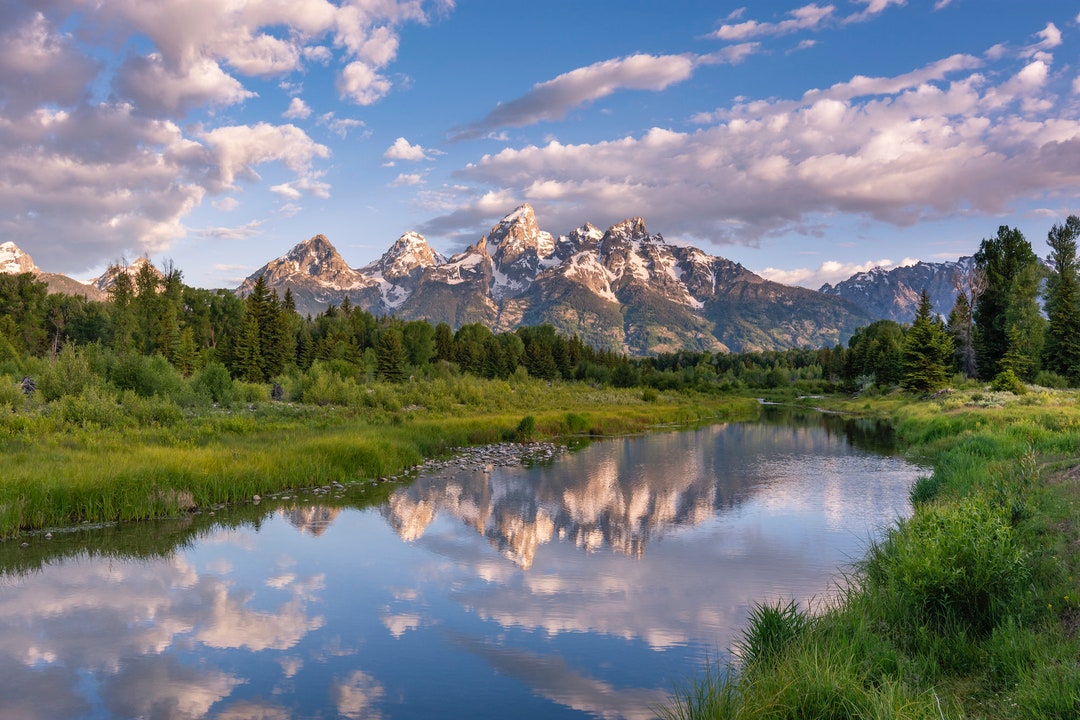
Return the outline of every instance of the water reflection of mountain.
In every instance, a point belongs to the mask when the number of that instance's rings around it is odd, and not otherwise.
[[[875,432],[816,415],[802,422],[721,425],[695,430],[600,442],[547,466],[528,468],[495,468],[488,472],[423,475],[410,486],[395,493],[381,512],[404,541],[418,540],[439,513],[446,513],[485,536],[500,552],[522,567],[531,567],[538,546],[557,538],[592,552],[605,547],[632,557],[642,557],[650,540],[681,526],[694,526],[735,508],[771,480],[754,470],[755,458],[789,457],[796,463],[801,456],[849,455],[850,445]],[[825,422],[829,433],[819,431]]]
[[[297,529],[317,537],[323,534],[330,526],[341,511],[339,508],[317,505],[311,506],[296,506],[283,509],[281,513],[290,524]]]

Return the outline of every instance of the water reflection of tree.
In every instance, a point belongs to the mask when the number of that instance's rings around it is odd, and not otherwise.
[[[769,425],[778,425],[808,428],[821,428],[831,436],[842,438],[856,448],[882,454],[891,454],[897,452],[897,444],[894,430],[887,422],[870,418],[854,418],[836,414],[789,406],[765,405],[759,422]]]

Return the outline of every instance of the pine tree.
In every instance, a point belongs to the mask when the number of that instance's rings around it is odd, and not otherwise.
[[[261,356],[259,345],[259,331],[257,319],[250,313],[245,313],[241,332],[236,342],[234,351],[235,363],[235,373],[241,379],[248,382],[263,382],[264,378],[260,362]]]
[[[1047,282],[1045,294],[1045,308],[1049,319],[1043,351],[1043,365],[1047,369],[1069,378],[1071,384],[1076,385],[1080,379],[1080,292],[1077,274],[1077,238],[1080,234],[1080,217],[1069,216],[1064,225],[1054,225],[1049,232],[1047,242],[1052,251],[1049,257],[1053,269]]]
[[[130,276],[125,272],[121,272],[118,276],[109,290],[112,306],[112,344],[114,349],[121,353],[125,353],[133,349],[136,321],[132,304],[134,299],[134,288]]]
[[[186,327],[181,331],[178,346],[173,363],[184,377],[189,377],[194,371],[198,354],[194,338],[193,330],[189,327]]]
[[[914,322],[906,334],[903,345],[902,373],[901,384],[905,389],[917,392],[928,392],[944,385],[949,377],[949,370],[953,354],[953,340],[942,325],[939,319],[933,316],[931,302],[925,288],[920,296],[920,302]]]
[[[453,331],[449,325],[444,322],[439,322],[435,328],[435,356],[436,360],[449,362],[454,359],[454,336]]]
[[[992,380],[1001,370],[1003,360],[1014,340],[1024,345],[1014,347],[1014,354],[1026,353],[1034,360],[1028,365],[1034,370],[1042,343],[1042,324],[1036,299],[1040,277],[1038,260],[1030,245],[1019,230],[1001,226],[996,237],[983,240],[975,257],[977,269],[985,275],[985,288],[975,304],[973,313],[975,325],[974,342],[979,377]]]
[[[380,334],[376,347],[376,361],[377,373],[380,378],[388,382],[402,382],[405,377],[406,355],[403,344],[401,331],[395,327],[388,327]]]

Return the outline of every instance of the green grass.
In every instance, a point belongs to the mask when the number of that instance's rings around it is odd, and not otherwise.
[[[638,390],[595,389],[585,385],[527,381],[514,383],[453,378],[428,382],[358,386],[363,395],[347,406],[273,403],[252,392],[228,408],[205,404],[182,407],[162,396],[143,397],[90,384],[52,400],[12,398],[8,410],[0,415],[0,449],[5,457],[0,482],[0,538],[36,528],[68,526],[86,522],[123,521],[172,516],[200,507],[244,501],[257,494],[398,474],[426,459],[466,445],[578,435],[597,436],[639,432],[660,424],[700,422],[734,414],[752,418],[757,411],[753,401],[666,394],[647,402]]]
[[[916,512],[872,544],[843,587],[835,607],[807,619],[788,606],[755,609],[735,656],[743,659],[733,667],[708,666],[702,675],[677,690],[663,718],[989,718],[1080,718],[1080,601],[1080,408],[1076,392],[1036,390],[1020,396],[971,388],[931,401],[895,394],[873,399],[814,401],[831,409],[864,412],[891,420],[911,456],[933,463],[934,475],[919,480],[911,490]]]

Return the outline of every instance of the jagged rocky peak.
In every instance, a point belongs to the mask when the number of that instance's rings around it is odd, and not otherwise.
[[[560,236],[556,245],[557,252],[564,246],[568,246],[572,247],[577,251],[584,249],[595,249],[604,235],[604,231],[588,222],[581,226],[572,230],[565,236]]]
[[[526,202],[503,218],[498,224],[491,228],[487,240],[496,247],[494,255],[500,265],[509,265],[531,250],[539,258],[546,258],[554,253],[554,239],[550,233],[540,230],[537,224],[534,209]]]
[[[282,259],[293,264],[292,270],[305,274],[323,276],[351,270],[332,243],[323,234],[318,234],[307,240],[297,244]]]
[[[420,273],[426,268],[432,267],[446,262],[445,258],[430,247],[423,235],[410,231],[400,236],[386,253],[374,264],[386,280],[393,280],[408,276],[414,276]]]
[[[23,251],[13,242],[8,241],[0,244],[0,273],[5,274],[38,273],[40,271],[29,255]]]
[[[613,240],[618,240],[632,242],[663,242],[662,236],[658,234],[654,236],[650,236],[647,230],[644,219],[640,217],[636,217],[622,221],[612,226],[604,236]]]
[[[134,284],[136,277],[144,266],[149,266],[160,280],[165,275],[157,268],[153,264],[148,257],[142,256],[128,264],[122,263],[116,263],[112,265],[99,277],[90,281],[90,285],[106,293],[114,285],[118,277],[122,274],[128,275]]]

